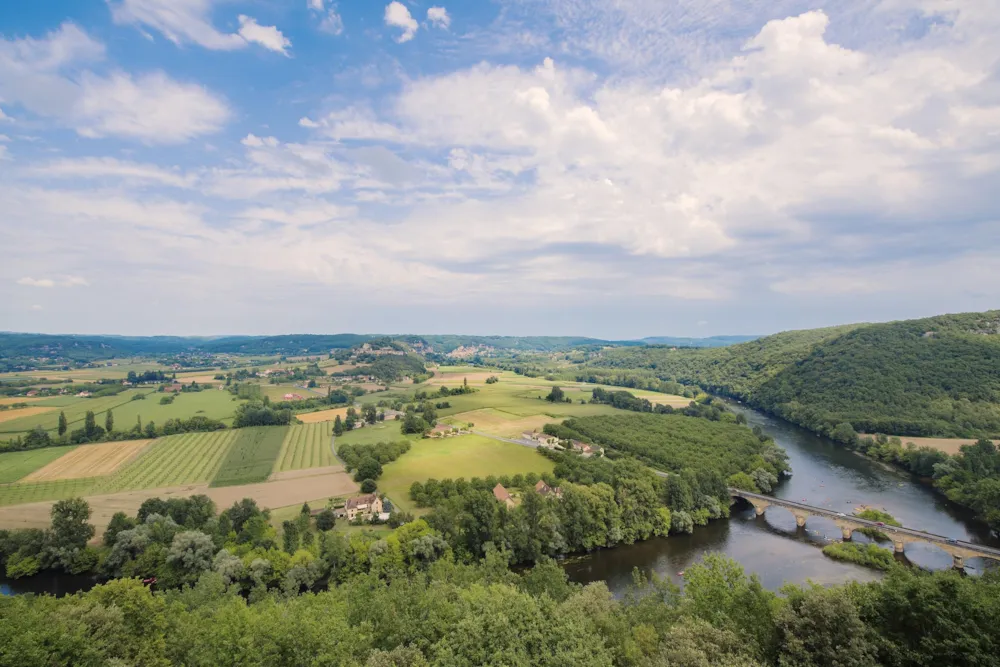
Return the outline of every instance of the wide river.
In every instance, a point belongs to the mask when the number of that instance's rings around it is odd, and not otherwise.
[[[829,559],[822,554],[821,547],[841,537],[840,530],[829,520],[811,517],[804,528],[798,528],[793,515],[783,508],[770,508],[759,518],[751,507],[736,506],[729,521],[715,521],[704,527],[697,527],[692,535],[674,536],[601,551],[567,561],[565,567],[572,580],[583,583],[605,580],[614,593],[621,594],[631,583],[634,568],[682,583],[680,573],[710,552],[720,552],[740,562],[747,572],[756,573],[767,588],[777,589],[785,582],[802,583],[808,580],[822,584],[875,579],[879,574],[866,568]],[[781,482],[774,496],[849,513],[862,504],[888,511],[905,526],[937,534],[998,547],[1000,543],[983,524],[974,521],[970,512],[954,505],[914,478],[848,451],[835,443],[784,421],[733,403],[730,407],[746,415],[749,425],[758,425],[787,451],[793,475]],[[905,559],[918,567],[937,569],[951,567],[952,557],[935,547],[920,542],[906,546]],[[981,573],[984,563],[980,558],[966,561],[969,574]],[[855,532],[854,541],[866,541],[865,537]]]
[[[804,528],[798,528],[792,514],[781,508],[771,508],[759,518],[750,507],[734,512],[729,520],[714,521],[690,535],[674,536],[601,551],[564,561],[571,580],[584,583],[605,579],[614,593],[621,594],[631,583],[634,568],[682,583],[680,573],[710,552],[719,552],[739,561],[748,572],[756,573],[767,588],[777,589],[785,582],[802,583],[808,580],[822,584],[875,579],[879,574],[866,568],[832,560],[822,554],[821,547],[840,538],[840,530],[829,520],[811,517]],[[967,511],[953,505],[913,478],[848,451],[829,440],[776,418],[733,404],[733,409],[745,414],[750,425],[758,425],[787,451],[794,476],[783,480],[773,494],[779,497],[849,513],[858,505],[863,504],[886,510],[906,526],[936,534],[1000,547],[1000,542]],[[0,595],[33,592],[68,593],[93,585],[89,578],[51,574],[18,581],[6,580],[0,572]],[[936,569],[951,567],[951,557],[932,546],[914,542],[906,547],[905,560],[921,568]],[[985,564],[979,559],[966,560],[968,573],[980,573]],[[855,541],[867,539],[856,533]]]

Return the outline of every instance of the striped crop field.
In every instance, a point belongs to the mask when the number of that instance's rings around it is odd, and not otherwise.
[[[266,481],[273,469],[289,429],[287,426],[246,427],[234,431],[237,436],[211,483],[213,487],[242,485]]]
[[[120,470],[101,485],[100,492],[105,493],[129,490],[166,487],[210,482],[218,471],[220,464],[241,431],[224,430],[211,432],[191,433],[164,437],[156,440],[144,454]]]
[[[0,484],[13,483],[30,474],[74,450],[76,446],[66,446],[64,447],[51,447],[40,449],[0,453]]]
[[[7,485],[0,485],[0,506],[28,503],[51,500],[60,500],[77,496],[82,496],[92,493],[97,484],[101,481],[100,478],[84,478],[37,482],[25,482]]]
[[[332,452],[331,445],[333,422],[319,422],[310,424],[294,425],[289,428],[273,472],[279,472],[337,465]]]

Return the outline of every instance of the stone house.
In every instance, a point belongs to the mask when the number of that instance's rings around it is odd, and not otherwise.
[[[382,513],[382,502],[377,493],[372,493],[354,497],[348,499],[344,508],[344,515],[350,522],[359,517],[367,520]]]

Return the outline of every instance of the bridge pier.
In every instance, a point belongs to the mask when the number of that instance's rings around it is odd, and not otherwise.
[[[800,514],[795,514],[796,522],[797,526],[801,528],[806,525],[806,519],[807,519],[806,515]]]
[[[964,557],[957,555],[953,555],[953,568],[960,570],[964,570]]]
[[[904,553],[904,549],[905,545],[903,541],[898,540],[894,540],[894,549],[895,553],[900,553],[900,554]]]
[[[761,516],[765,513],[766,507],[766,506],[759,505],[755,504],[754,507],[756,516]]]
[[[842,526],[842,537],[844,541],[850,541],[852,538],[853,531],[850,527]]]

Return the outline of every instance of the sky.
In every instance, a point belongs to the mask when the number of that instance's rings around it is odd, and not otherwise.
[[[360,332],[594,336],[619,339],[658,335],[758,334],[850,322],[887,320],[1000,308],[1000,0],[399,0],[7,0],[0,4],[0,331],[197,335]]]

